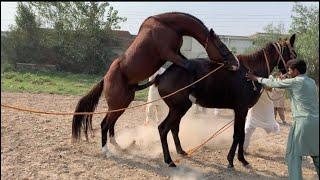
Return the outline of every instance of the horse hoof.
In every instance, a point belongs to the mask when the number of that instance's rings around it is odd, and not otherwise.
[[[226,167],[229,169],[234,169],[234,165],[230,164]]]
[[[176,167],[176,166],[173,162],[169,164],[169,167]]]
[[[245,165],[242,165],[247,169],[252,169],[252,167],[249,163]]]
[[[103,155],[107,158],[111,157],[112,154],[111,153],[108,149],[106,145],[102,148],[102,155]]]
[[[177,153],[183,156],[187,156],[189,154],[184,151],[179,152]]]

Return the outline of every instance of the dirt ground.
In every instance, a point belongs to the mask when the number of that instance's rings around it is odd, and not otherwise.
[[[156,122],[152,122],[148,125],[144,126],[145,112],[145,107],[128,110],[121,116],[116,125],[116,140],[125,149],[134,139],[137,145],[126,152],[119,152],[108,143],[112,155],[108,158],[101,153],[100,123],[105,115],[95,115],[93,119],[93,125],[97,130],[94,137],[88,142],[84,141],[77,144],[71,144],[71,132],[72,116],[41,115],[15,111],[10,109],[1,108],[1,178],[6,179],[149,179],[172,179],[176,180],[211,179],[287,179],[287,167],[284,160],[285,150],[288,132],[290,125],[284,125],[280,123],[281,129],[280,134],[267,134],[263,129],[256,129],[249,147],[249,154],[246,158],[253,168],[244,168],[235,156],[235,166],[233,170],[227,168],[227,154],[231,145],[233,129],[229,129],[193,154],[191,158],[184,159],[177,164],[178,168],[170,168],[164,163],[161,145]],[[182,146],[186,151],[201,143],[234,117],[231,110],[222,110],[218,116],[213,115],[213,109],[208,109],[206,114],[202,113],[195,114],[193,106],[182,120],[180,128],[180,137]],[[48,94],[7,93],[1,92],[1,103],[48,111],[73,112],[80,96],[64,96]],[[303,175],[305,179],[318,179],[314,167],[309,158],[305,158],[303,162]],[[180,157],[176,152],[170,132],[168,138],[171,155],[173,159]],[[105,111],[107,105],[102,97],[96,111]],[[134,101],[130,106],[141,104],[142,102]],[[287,119],[291,123],[291,115],[287,113]]]

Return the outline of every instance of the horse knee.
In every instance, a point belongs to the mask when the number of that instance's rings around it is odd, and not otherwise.
[[[160,137],[163,141],[165,139],[167,134],[169,131],[169,130],[162,125],[160,124],[158,127],[159,135],[160,133]]]

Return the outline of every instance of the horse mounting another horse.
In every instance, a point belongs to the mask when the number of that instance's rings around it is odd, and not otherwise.
[[[257,75],[261,77],[268,77],[276,65],[282,73],[286,73],[286,62],[293,58],[297,58],[293,47],[295,39],[295,34],[290,37],[290,40],[280,40],[277,42],[267,44],[264,48],[249,55],[241,55],[237,56],[240,61],[241,66],[239,71],[233,72],[221,69],[196,84],[194,89],[188,88],[174,95],[164,99],[169,108],[169,113],[162,123],[158,127],[163,150],[164,160],[170,166],[175,166],[170,156],[167,140],[167,135],[170,130],[175,143],[177,154],[186,155],[188,154],[182,149],[178,135],[179,131],[179,126],[181,119],[192,105],[193,102],[207,108],[224,108],[233,109],[235,113],[233,142],[228,154],[227,159],[229,163],[228,167],[233,167],[233,161],[236,149],[238,145],[238,160],[246,167],[249,163],[244,159],[243,148],[245,133],[245,120],[247,115],[248,109],[252,107],[258,100],[261,94],[262,84],[255,84],[257,90],[254,90],[254,86],[251,81],[247,81],[245,75],[248,71],[252,71]],[[147,83],[144,87],[155,83],[158,88],[160,96],[165,96],[192,83],[194,79],[198,79],[202,77],[218,67],[219,66],[205,59],[192,59],[191,61],[196,68],[196,72],[192,74],[177,65],[172,65],[161,75],[157,76],[154,80]]]
[[[102,92],[104,93],[108,106],[109,111],[127,107],[134,98],[138,83],[155,73],[166,61],[170,61],[178,66],[188,70],[190,72],[196,71],[189,61],[181,54],[180,49],[182,45],[182,36],[185,35],[195,38],[205,49],[211,61],[226,63],[229,70],[234,71],[239,68],[239,61],[231,52],[215,33],[212,29],[208,30],[206,26],[201,21],[195,17],[185,13],[173,12],[156,15],[149,17],[143,22],[135,39],[123,55],[115,59],[103,79],[85,96],[80,99],[74,112],[93,112],[97,105]],[[101,123],[102,143],[103,151],[108,152],[107,145],[107,135],[109,130],[110,143],[117,145],[114,138],[114,126],[117,120],[125,110],[106,114]],[[72,134],[73,140],[79,140],[82,126],[84,127],[84,131],[87,139],[87,132],[92,130],[92,115],[74,115],[72,125]]]

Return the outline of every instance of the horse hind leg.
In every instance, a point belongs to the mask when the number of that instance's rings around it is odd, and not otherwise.
[[[118,119],[123,113],[125,111],[121,111],[113,113],[113,116],[109,119],[110,123],[109,132],[110,143],[118,150],[122,150],[122,149],[116,141],[115,136],[115,132],[114,128],[115,124]]]
[[[106,142],[107,142],[107,135],[109,127],[108,120],[108,116],[111,114],[109,113],[108,112],[102,121],[101,124],[101,133],[102,149],[102,153],[107,155],[108,154],[108,150]]]
[[[121,149],[121,148],[116,142],[114,136],[114,126],[117,120],[121,115],[124,111],[121,111],[117,112],[108,112],[106,116],[103,120],[101,124],[102,143],[102,153],[107,155],[108,156],[110,155],[107,144],[107,139],[108,133],[109,131],[110,143],[116,147],[116,149]]]
[[[116,122],[121,115],[122,115],[125,110],[121,110],[121,111],[112,112],[108,112],[105,118],[102,122],[101,124],[102,134],[102,141],[103,153],[107,152],[108,148],[107,147],[107,137],[109,131],[110,143],[115,146],[117,150],[122,150],[120,146],[118,144],[115,139],[114,127]],[[122,95],[121,97],[124,99],[119,99],[120,95],[119,98],[117,95],[117,105],[111,105],[108,103],[109,105],[109,109],[110,111],[114,110],[128,107],[131,101],[133,100],[134,96],[134,91],[128,91],[127,93],[126,91],[126,96]],[[115,96],[109,96],[109,97],[108,101],[111,102],[112,102],[112,98]]]

